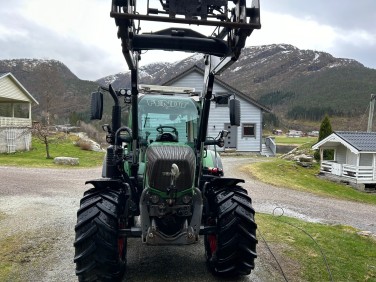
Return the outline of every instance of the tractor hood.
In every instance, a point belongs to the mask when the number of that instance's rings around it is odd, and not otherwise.
[[[191,188],[194,186],[194,180],[196,160],[193,149],[187,145],[181,144],[177,144],[155,143],[148,147],[146,154],[146,170],[147,184],[150,188],[169,193],[172,190],[178,193]]]

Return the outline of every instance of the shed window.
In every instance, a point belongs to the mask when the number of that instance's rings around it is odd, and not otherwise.
[[[256,135],[256,125],[254,124],[250,124],[246,123],[248,124],[243,124],[242,127],[242,137],[255,137]]]

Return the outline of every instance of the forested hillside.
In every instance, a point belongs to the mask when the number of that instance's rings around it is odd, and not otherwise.
[[[265,115],[265,122],[271,126],[292,127],[309,130],[317,128],[320,121],[327,113],[334,122],[334,130],[364,130],[366,124],[364,120],[371,93],[376,93],[376,70],[367,68],[355,60],[336,58],[327,53],[310,50],[302,50],[290,45],[280,44],[244,48],[240,59],[218,78],[230,85],[257,100],[262,104],[273,109],[273,115]],[[48,110],[52,112],[56,120],[69,122],[81,119],[88,119],[90,93],[96,90],[99,84],[107,86],[111,83],[116,89],[122,87],[130,87],[130,73],[126,72],[112,75],[99,79],[95,82],[79,80],[63,63],[53,60],[20,59],[0,61],[0,72],[12,72],[16,77],[40,103],[39,107],[34,107],[33,111],[37,116]],[[175,63],[154,63],[141,67],[139,73],[139,83],[150,84],[163,84],[194,65],[204,68],[202,55],[194,54],[190,57]],[[110,101],[105,107],[110,108]]]

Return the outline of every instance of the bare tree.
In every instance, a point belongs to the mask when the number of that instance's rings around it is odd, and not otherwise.
[[[64,137],[59,137],[58,135],[54,134],[51,133],[50,128],[47,124],[43,124],[39,122],[34,122],[31,131],[34,137],[35,137],[41,141],[45,146],[46,154],[46,159],[52,159],[51,154],[50,156],[49,146],[50,144],[58,141]]]

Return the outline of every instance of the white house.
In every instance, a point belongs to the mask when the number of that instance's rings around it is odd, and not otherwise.
[[[357,184],[374,186],[376,183],[376,132],[342,132],[338,131],[333,133],[326,138],[315,144],[312,148],[320,150],[321,162],[321,172],[325,174],[333,175],[347,182]],[[330,149],[334,150],[334,160],[323,160],[323,150]]]
[[[226,129],[230,133],[225,141],[225,148],[231,148],[238,151],[263,153],[269,155],[275,155],[275,145],[273,141],[268,139],[265,145],[262,136],[262,112],[270,112],[270,109],[260,104],[248,96],[232,87],[216,77],[213,88],[213,95],[220,96],[224,97],[220,101],[211,103],[210,114],[208,128],[208,136],[216,137],[220,130]],[[201,93],[203,86],[204,71],[197,66],[193,66],[179,75],[163,84],[166,85],[180,87],[194,87],[196,92]],[[234,94],[240,102],[241,108],[241,126],[230,126],[229,114],[228,99],[233,97]]]
[[[0,73],[0,153],[6,152],[11,153],[20,150],[27,150],[30,148],[31,140],[31,134],[28,129],[32,127],[31,110],[32,104],[38,104],[37,100],[33,97],[17,79],[10,73]]]

